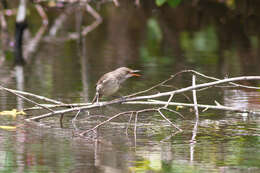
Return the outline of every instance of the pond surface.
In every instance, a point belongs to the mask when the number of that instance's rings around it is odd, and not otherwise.
[[[125,95],[146,89],[168,78],[173,74],[186,69],[193,69],[202,73],[219,78],[248,75],[259,75],[259,16],[254,4],[248,4],[246,13],[243,4],[237,2],[236,7],[229,4],[210,1],[201,2],[196,4],[183,3],[176,8],[165,6],[158,8],[152,3],[145,3],[140,7],[135,7],[132,3],[122,1],[121,6],[117,8],[113,3],[106,3],[100,6],[98,11],[103,19],[102,23],[80,40],[66,38],[71,33],[77,31],[77,20],[82,17],[81,29],[94,20],[83,9],[71,8],[69,12],[64,13],[67,8],[45,8],[49,18],[49,23],[35,52],[31,54],[30,59],[24,67],[14,67],[12,51],[7,50],[5,55],[7,59],[1,66],[0,71],[1,85],[14,89],[23,90],[67,103],[80,103],[92,101],[95,91],[95,84],[101,75],[118,67],[125,66],[141,70],[142,77],[129,79],[120,90],[120,95]],[[0,116],[0,126],[10,126],[16,129],[0,129],[0,172],[105,172],[109,173],[126,172],[238,172],[248,172],[253,173],[260,172],[260,119],[258,115],[210,110],[204,111],[200,108],[197,133],[193,132],[196,120],[193,108],[169,106],[170,109],[180,111],[184,118],[171,112],[162,112],[184,132],[179,132],[156,112],[147,112],[139,114],[135,132],[134,115],[129,125],[129,115],[120,117],[100,128],[87,139],[73,136],[76,132],[89,129],[110,117],[122,111],[137,110],[155,107],[142,105],[128,105],[122,104],[93,109],[88,112],[81,112],[73,124],[72,120],[77,113],[64,114],[63,127],[60,126],[59,116],[48,118],[36,123],[24,122],[25,116]],[[215,105],[215,100],[222,105],[255,110],[260,110],[260,94],[259,90],[220,87],[197,91],[198,103]],[[0,95],[0,111],[27,108],[33,105],[1,90]],[[41,25],[33,4],[29,4],[30,14],[28,24],[28,29],[31,35],[36,34]],[[166,84],[179,88],[191,85],[191,74],[181,74]],[[50,31],[55,22],[63,13],[65,18],[60,29],[55,36],[51,36]],[[192,98],[192,93],[187,91],[185,98],[182,94],[174,96],[174,101],[191,103],[186,97]],[[28,111],[26,116],[36,116],[42,114],[42,111]],[[168,87],[161,87],[149,93],[173,90]],[[209,81],[198,76],[197,84]],[[260,86],[258,82],[245,82],[246,85]],[[13,33],[13,24],[8,24],[9,35]],[[7,17],[8,23],[14,22],[14,17]],[[9,4],[11,8],[16,4]],[[1,46],[1,55],[3,51],[3,46]],[[195,140],[191,140],[195,133]],[[81,17],[76,12],[81,12]],[[110,97],[104,100],[114,99]]]

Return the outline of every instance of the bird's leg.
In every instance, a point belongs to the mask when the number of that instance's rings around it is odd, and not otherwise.
[[[94,99],[92,100],[92,104],[96,103],[94,102],[99,103],[99,98],[102,96],[98,93],[100,92],[96,92]]]
[[[96,101],[98,105],[99,102],[99,94],[97,94],[97,100]]]

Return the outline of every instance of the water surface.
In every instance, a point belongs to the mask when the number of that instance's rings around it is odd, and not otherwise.
[[[66,14],[66,20],[56,36],[50,39],[49,30],[54,22],[66,9],[46,8],[49,16],[49,25],[37,50],[26,65],[22,68],[14,67],[11,60],[7,60],[0,68],[1,84],[9,88],[23,90],[58,100],[67,103],[87,102],[93,98],[95,91],[95,83],[101,75],[120,66],[125,66],[142,70],[142,77],[137,79],[129,79],[120,91],[121,96],[148,88],[166,79],[171,75],[185,69],[194,69],[202,73],[219,78],[248,75],[259,75],[259,36],[257,28],[258,18],[253,6],[250,7],[252,15],[246,16],[239,5],[235,8],[223,3],[212,2],[193,4],[185,3],[173,9],[166,6],[159,8],[150,3],[138,8],[128,2],[122,3],[121,7],[117,8],[112,4],[103,4],[99,11],[104,20],[99,26],[80,41],[67,39],[70,32],[75,32],[79,16],[75,15],[78,9],[72,8],[71,15]],[[183,130],[180,134],[156,112],[143,113],[138,116],[136,137],[134,133],[134,118],[129,126],[129,116],[123,116],[98,129],[97,134],[90,134],[95,138],[85,139],[74,137],[74,133],[80,130],[90,129],[100,122],[122,111],[143,109],[154,107],[141,105],[113,105],[102,108],[80,113],[76,122],[72,123],[72,119],[76,113],[66,114],[63,121],[63,128],[60,127],[59,116],[43,120],[38,124],[24,122],[24,116],[0,116],[1,125],[16,126],[15,130],[0,130],[0,172],[157,172],[260,172],[259,116],[239,113],[208,110],[204,112],[200,111],[200,116],[195,141],[191,141],[193,134],[193,129],[196,122],[193,110],[185,107],[179,110],[184,118],[170,112],[164,112],[166,116]],[[234,88],[211,88],[197,93],[198,103],[205,104],[215,104],[214,100],[224,105],[255,110],[259,110],[260,94],[258,90]],[[32,106],[31,104],[15,97],[13,94],[0,91],[0,110],[20,109]],[[178,88],[191,85],[191,75],[185,74],[177,77],[168,84]],[[40,24],[36,22],[40,18],[32,12],[29,22],[29,31],[34,35]],[[83,24],[87,24],[93,19],[82,11],[83,15]],[[182,95],[175,95],[175,101],[190,102]],[[162,87],[149,94],[173,89],[166,87]],[[37,116],[43,112],[28,112],[29,116]],[[259,82],[246,82],[247,85],[259,86]],[[206,79],[198,78],[197,83],[207,82]],[[246,19],[250,19],[251,25],[247,26]],[[186,95],[192,98],[191,92]],[[10,26],[10,32],[14,29]],[[237,11],[241,14],[236,16]],[[171,109],[176,110],[172,105]],[[9,22],[13,22],[10,17]]]

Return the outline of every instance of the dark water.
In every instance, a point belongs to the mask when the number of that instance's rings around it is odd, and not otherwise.
[[[14,67],[12,60],[12,49],[8,49],[3,53],[5,47],[1,46],[0,55],[4,55],[8,58],[1,66],[0,70],[1,84],[9,88],[23,90],[58,100],[67,103],[74,103],[90,101],[95,93],[95,83],[101,75],[120,66],[125,66],[142,70],[142,77],[137,79],[129,79],[120,91],[121,96],[148,88],[166,79],[171,75],[185,69],[194,69],[202,73],[219,78],[248,75],[259,75],[259,15],[257,9],[257,2],[246,5],[239,1],[235,5],[211,1],[199,2],[193,4],[183,3],[175,9],[165,6],[158,8],[152,3],[145,3],[140,7],[135,7],[132,3],[123,1],[118,9],[111,3],[102,4],[98,12],[103,16],[103,22],[94,30],[81,40],[67,38],[70,33],[77,31],[80,11],[83,19],[81,28],[94,20],[83,10],[72,8],[70,13],[65,13],[65,19],[56,36],[50,36],[50,31],[55,21],[68,7],[58,9],[45,7],[49,18],[49,24],[44,33],[36,51],[30,55],[30,59],[24,67]],[[138,116],[136,136],[134,134],[134,117],[129,127],[129,116],[123,116],[98,129],[96,139],[85,139],[74,137],[74,133],[80,130],[88,129],[121,111],[145,109],[153,106],[121,105],[114,105],[99,109],[95,109],[80,113],[76,122],[71,121],[76,113],[66,114],[63,121],[63,128],[60,127],[59,116],[42,120],[40,123],[27,123],[24,116],[0,116],[0,125],[16,127],[16,129],[0,129],[0,172],[107,172],[111,173],[122,172],[253,172],[260,172],[260,139],[259,116],[242,113],[238,113],[208,110],[204,112],[200,111],[200,116],[195,141],[191,141],[193,134],[193,129],[196,122],[194,113],[192,109],[185,107],[180,110],[184,118],[170,112],[164,112],[167,117],[184,131],[179,133],[155,112],[143,113]],[[215,105],[214,100],[224,105],[255,110],[259,110],[260,94],[258,90],[254,90],[234,88],[212,88],[197,92],[198,103]],[[0,110],[22,109],[33,105],[1,90],[0,94]],[[28,24],[31,36],[36,34],[41,25],[40,20],[32,4],[29,4],[30,13]],[[185,73],[168,83],[178,88],[191,85],[191,75]],[[14,18],[8,17],[8,32],[12,37]],[[182,95],[175,95],[175,101],[190,102]],[[27,112],[29,116],[37,116],[43,112]],[[246,82],[247,85],[259,86],[259,82]],[[163,87],[151,93],[172,89]],[[197,83],[207,82],[202,78],[198,78]],[[192,93],[186,93],[191,99]],[[170,108],[176,111],[176,106]],[[9,4],[11,8],[16,4]]]

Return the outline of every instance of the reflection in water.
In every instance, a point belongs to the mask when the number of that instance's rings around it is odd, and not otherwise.
[[[15,72],[16,82],[16,86],[17,90],[24,91],[24,67],[20,65],[16,65],[18,66],[15,66]],[[24,108],[23,104],[24,106],[24,100],[22,98],[18,97],[17,98],[17,108],[18,110],[22,110]]]
[[[88,58],[86,50],[86,39],[84,38],[82,38],[82,46],[79,46],[79,51],[81,63],[81,70],[82,84],[83,90],[82,95],[84,102],[89,102],[89,81],[90,83],[89,79],[88,74],[89,76],[88,59]]]
[[[258,111],[260,108],[259,102],[260,103],[259,97],[260,99],[260,94],[258,91],[241,89],[226,89],[228,90],[224,90],[224,104],[227,106],[235,107],[240,108],[245,108],[250,109]]]
[[[126,85],[120,92],[129,94],[149,87],[180,70],[194,68],[203,73],[217,77],[240,75],[259,74],[259,16],[253,1],[247,4],[245,9],[241,1],[236,1],[236,7],[231,7],[213,0],[209,1],[205,0],[191,4],[187,0],[178,7],[173,9],[167,6],[159,8],[155,7],[152,1],[142,1],[139,9],[125,1],[120,1],[120,7],[116,8],[111,4],[101,6],[100,14],[103,18],[103,23],[85,37],[76,41],[68,40],[67,36],[72,32],[81,32],[84,25],[91,23],[92,17],[85,13],[85,8],[79,12],[74,6],[67,6],[57,9],[43,4],[51,26],[38,22],[39,16],[30,8],[29,31],[39,39],[31,54],[33,58],[25,67],[16,66],[15,71],[15,79],[9,78],[8,87],[28,91],[66,102],[76,102],[87,101],[95,92],[95,82],[99,76],[120,66],[127,66],[142,70],[143,76],[138,82],[128,81]],[[0,118],[1,125],[17,124],[17,131],[0,130],[0,172],[87,172],[145,172],[210,172],[259,172],[259,135],[259,117],[247,118],[244,122],[238,114],[206,111],[201,113],[198,131],[191,133],[198,122],[194,121],[194,114],[184,107],[183,112],[185,119],[180,120],[168,115],[166,116],[174,121],[184,129],[183,133],[173,134],[172,129],[155,114],[147,114],[144,118],[138,115],[138,129],[136,134],[131,127],[125,137],[125,120],[119,120],[99,129],[100,138],[94,141],[87,141],[71,137],[72,130],[71,119],[74,115],[64,116],[64,128],[60,129],[56,117],[45,121],[51,128],[34,126],[20,121],[24,117],[20,117],[15,120],[2,116]],[[198,95],[198,100],[208,102],[214,98],[218,100],[224,100],[225,105],[259,110],[259,91],[237,89],[214,92],[201,91]],[[1,91],[1,110],[15,106],[19,109],[24,107],[23,101],[19,99],[15,100],[7,94]],[[89,129],[99,122],[91,120],[84,124],[79,124],[89,115],[82,112],[77,116],[79,127]],[[112,115],[118,111],[134,108],[122,105],[103,110],[105,114]],[[183,76],[175,80],[173,84],[179,87],[190,85],[190,80]],[[7,63],[8,68],[1,67],[0,72],[1,82],[5,81],[6,77],[12,66]],[[9,54],[3,51],[3,36],[1,36],[1,56],[11,58]],[[189,141],[196,133],[196,146]],[[143,123],[148,116],[153,123],[147,125]],[[49,35],[50,40],[44,34],[49,28]],[[103,111],[98,109],[92,111],[98,114]],[[13,19],[4,16],[11,24]],[[14,30],[13,26],[8,26],[9,31]],[[13,1],[7,1],[9,5],[11,8]]]

